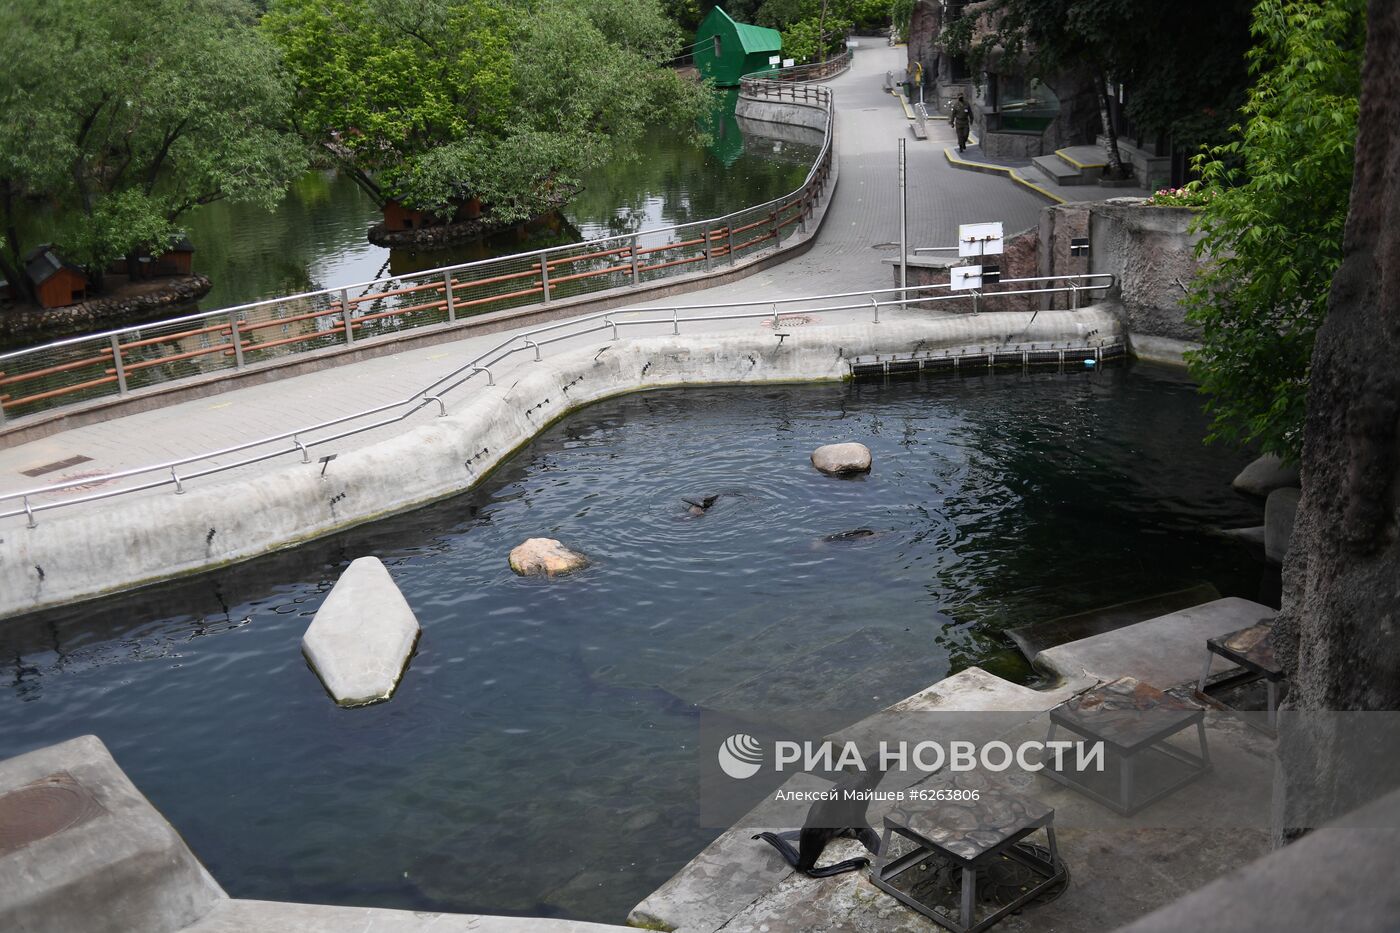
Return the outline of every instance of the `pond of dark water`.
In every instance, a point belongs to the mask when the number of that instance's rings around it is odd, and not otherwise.
[[[988,376],[937,381],[656,391],[608,401],[561,420],[472,491],[430,507],[192,580],[0,624],[0,758],[86,733],[96,734],[233,896],[488,913],[536,913],[615,922],[718,834],[697,817],[699,710],[751,703],[776,676],[788,679],[784,702],[871,712],[973,663],[1022,681],[1032,676],[1001,634],[1001,629],[1205,582],[1225,594],[1258,598],[1263,566],[1210,529],[1258,523],[1258,510],[1228,487],[1243,458],[1200,444],[1206,427],[1195,391],[1171,373],[1141,367],[1092,373]],[[383,558],[424,627],[417,653],[392,701],[352,711],[335,708],[300,654],[301,635],[347,561],[368,553]],[[517,579],[506,566],[507,551],[529,536],[558,537],[594,559],[590,570],[553,581]],[[825,478],[809,466],[811,449],[834,440],[859,440],[873,449],[875,469],[860,480]],[[709,513],[691,518],[680,498],[719,493]],[[860,527],[880,535],[829,543],[827,536]],[[825,675],[803,678],[815,657]]]

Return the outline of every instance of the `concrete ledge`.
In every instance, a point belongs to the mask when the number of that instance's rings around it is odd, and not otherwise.
[[[1135,358],[1153,362],[1182,366],[1187,365],[1183,354],[1201,348],[1198,343],[1137,333],[1129,333],[1129,350]]]
[[[605,933],[630,929],[625,927],[557,919],[459,914],[245,900],[230,900],[221,904],[198,923],[186,928],[186,933],[250,933],[254,931],[285,933],[428,933],[562,933]]]
[[[739,332],[597,341],[538,362],[522,362],[512,370],[509,384],[499,372],[497,385],[447,400],[451,413],[380,443],[344,451],[323,475],[315,464],[293,464],[254,478],[186,489],[185,495],[127,497],[46,517],[36,528],[16,528],[0,539],[0,618],[119,591],[240,561],[468,490],[551,422],[600,399],[650,388],[843,380],[849,374],[849,359],[863,354],[1017,342],[1085,340],[1091,332],[1109,344],[1121,338],[1117,319],[1102,309],[1040,312],[1032,324],[1030,314],[1013,312],[909,318],[881,323],[801,327],[779,341],[763,327]]]
[[[24,846],[0,853],[0,930],[30,933],[131,933],[172,933],[201,918],[227,897],[173,829],[126,777],[101,741],[94,736],[84,736],[0,762],[0,822],[26,822],[39,827]],[[14,796],[17,790],[33,795],[36,782],[43,785],[42,802]],[[6,797],[19,812],[6,815]]]
[[[1333,826],[1325,827],[1118,930],[1122,933],[1177,933],[1188,930],[1226,930],[1237,933],[1274,933],[1291,930],[1342,931],[1349,933],[1394,933],[1400,920],[1400,886],[1395,885],[1395,852],[1400,846],[1400,792],[1393,793],[1352,813]]]
[[[1205,642],[1209,638],[1239,630],[1275,616],[1277,610],[1237,597],[1227,597],[1104,633],[1043,650],[1037,656],[1035,666],[1066,678],[1090,677],[1106,681],[1129,675],[1161,689],[1196,680],[1206,657]]]

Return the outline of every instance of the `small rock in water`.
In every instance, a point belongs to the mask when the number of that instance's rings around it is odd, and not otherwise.
[[[836,475],[867,472],[871,469],[872,459],[870,450],[863,444],[851,442],[821,446],[811,454],[811,460],[815,468],[824,473]]]
[[[514,548],[509,555],[509,563],[512,570],[521,575],[543,575],[552,576],[568,573],[588,565],[588,559],[581,554],[566,547],[558,540],[545,538],[531,538]]]

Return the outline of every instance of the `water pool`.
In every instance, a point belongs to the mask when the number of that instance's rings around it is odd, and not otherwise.
[[[1094,373],[1013,375],[891,383],[657,391],[603,402],[556,424],[473,491],[431,507],[197,579],[0,624],[7,683],[0,700],[0,757],[94,732],[234,896],[427,909],[555,915],[615,922],[717,834],[696,817],[698,709],[782,704],[874,711],[971,663],[1023,680],[1031,674],[1000,637],[1000,629],[1207,581],[1225,594],[1257,598],[1263,567],[1209,528],[1258,523],[1258,510],[1228,488],[1244,457],[1201,446],[1205,425],[1194,390],[1169,371],[1140,367]],[[370,552],[384,559],[424,626],[418,652],[392,702],[355,711],[336,709],[300,656],[299,637],[347,561]],[[505,566],[508,549],[533,535],[560,537],[597,563],[574,579],[519,580]],[[871,446],[876,466],[868,477],[845,481],[817,475],[807,457],[818,444],[850,438]],[[708,515],[688,517],[681,496],[721,494]],[[823,538],[860,527],[881,533],[840,543]]]

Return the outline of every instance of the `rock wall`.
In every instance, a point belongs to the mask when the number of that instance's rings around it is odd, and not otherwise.
[[[922,63],[925,87],[932,87],[939,77],[940,56],[936,41],[942,27],[942,8],[939,0],[917,0],[913,9],[907,41],[907,72],[912,74],[916,62]]]
[[[1277,638],[1278,652],[1293,687],[1286,705],[1303,710],[1400,710],[1400,365],[1400,157],[1400,125],[1393,117],[1394,102],[1400,95],[1400,3],[1371,3],[1353,183],[1342,264],[1333,282],[1327,319],[1319,332],[1313,356],[1302,462],[1303,490],[1292,547],[1284,568],[1284,597]],[[1361,777],[1327,753],[1332,736],[1284,733],[1280,749],[1286,788],[1281,801],[1308,784],[1328,788],[1341,800]],[[1292,829],[1284,822],[1276,828],[1285,839]]]
[[[1084,205],[1069,205],[1047,208],[1047,213],[1065,213],[1087,210],[1091,251],[1088,260],[1089,272],[1109,272],[1118,277],[1124,327],[1132,334],[1166,339],[1188,345],[1200,340],[1200,328],[1186,321],[1183,301],[1188,287],[1200,267],[1193,250],[1200,237],[1188,231],[1194,214],[1187,208],[1148,207],[1141,198],[1120,198]]]

